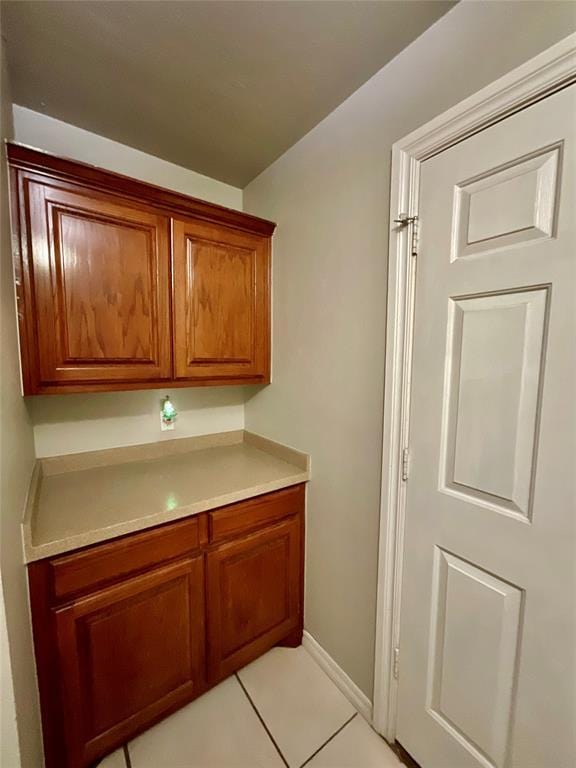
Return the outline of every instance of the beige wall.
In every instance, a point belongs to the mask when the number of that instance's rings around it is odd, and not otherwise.
[[[391,145],[399,138],[575,30],[575,4],[551,2],[461,2],[246,188],[245,209],[279,222],[274,245],[274,385],[256,394],[246,405],[246,427],[312,454],[313,479],[309,487],[307,527],[306,628],[369,697],[372,693],[381,454],[388,221]]]
[[[12,668],[9,651],[2,581],[0,569],[0,766],[19,766],[20,755],[12,674]]]
[[[36,455],[41,457],[199,435],[244,428],[244,413],[245,387],[202,387],[189,389],[185,388],[79,395],[43,396],[28,398],[27,406],[34,428]],[[160,406],[163,396],[168,394],[177,409],[178,415],[175,430],[160,432]]]
[[[33,426],[37,457],[46,456],[176,438],[243,428],[245,391],[241,386],[203,389],[163,389],[138,392],[53,396],[28,398],[27,405]],[[236,188],[84,130],[19,106],[14,106],[14,132],[16,140],[58,155],[70,157],[235,209],[242,209],[242,191]],[[159,410],[161,398],[170,393],[179,414],[175,431],[160,432]]]
[[[40,730],[25,567],[23,563],[20,526],[27,489],[34,460],[33,432],[20,390],[9,221],[7,194],[6,163],[2,146],[0,201],[0,453],[0,564],[4,609],[0,609],[0,623],[5,616],[10,659],[2,658],[2,676],[0,737],[2,741],[2,768],[37,768],[42,764]],[[11,108],[8,78],[2,51],[1,116],[1,137],[10,137],[12,131]],[[17,718],[20,758],[14,736],[14,710]],[[1,651],[5,651],[4,636],[0,645]]]
[[[10,661],[10,652],[8,646],[8,633],[6,625],[6,614],[4,608],[4,594],[0,585],[0,694],[2,698],[0,702],[0,765],[20,765],[20,747],[18,743],[18,727],[16,721],[16,703],[14,699],[14,687],[12,683],[12,665]]]

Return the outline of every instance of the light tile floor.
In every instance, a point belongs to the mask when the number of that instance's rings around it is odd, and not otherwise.
[[[402,765],[394,753],[357,712],[306,651],[303,647],[295,649],[275,648],[198,699],[164,720],[103,760],[98,768],[303,768],[397,768]]]

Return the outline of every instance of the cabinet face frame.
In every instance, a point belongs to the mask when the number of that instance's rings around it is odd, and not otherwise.
[[[258,380],[264,383],[270,380],[270,295],[270,241],[260,236],[192,220],[172,219],[173,341],[174,377],[178,380],[187,380],[228,378]],[[198,329],[204,332],[204,337],[195,335]]]
[[[257,217],[190,197],[75,161],[52,156],[17,144],[7,143],[7,152],[10,169],[11,214],[23,391],[24,395],[109,391],[123,391],[139,389],[157,389],[168,385],[173,388],[198,386],[270,383],[270,240],[276,224]],[[149,375],[142,376],[142,366],[125,367],[124,375],[117,365],[114,374],[105,379],[104,375],[87,378],[65,376],[64,380],[42,381],[40,369],[33,267],[27,216],[24,210],[23,181],[27,176],[34,177],[46,184],[69,190],[81,191],[88,198],[105,199],[118,205],[169,220],[190,220],[213,229],[261,241],[258,250],[266,253],[267,263],[266,272],[258,270],[263,282],[258,291],[265,305],[262,313],[255,312],[258,324],[258,349],[252,366],[233,366],[220,361],[210,367],[203,363],[183,377],[177,377],[172,360],[158,372],[147,371]],[[171,237],[167,234],[168,299],[169,313],[165,335],[168,354],[173,355],[172,310],[172,280]]]

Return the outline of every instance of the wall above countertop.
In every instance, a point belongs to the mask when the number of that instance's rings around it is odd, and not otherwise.
[[[211,433],[244,429],[244,404],[248,395],[247,388],[238,386],[195,389],[164,389],[142,391],[40,396],[25,399],[33,426],[36,454],[38,458],[198,436]],[[175,406],[178,414],[174,430],[162,432],[160,428],[160,405],[167,394]]]

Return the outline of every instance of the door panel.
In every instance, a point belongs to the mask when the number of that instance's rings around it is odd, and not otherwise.
[[[556,220],[557,194],[562,148],[562,141],[479,175],[472,179],[455,185],[454,192],[455,226],[452,247],[452,260],[520,244],[552,236]]]
[[[450,736],[463,743],[470,753],[487,758],[499,768],[504,765],[510,719],[512,693],[514,686],[523,592],[518,588],[455,556],[436,547],[434,553],[432,620],[427,707]]]
[[[173,220],[174,295],[174,346],[175,374],[177,378],[206,378],[230,377],[267,380],[269,376],[269,309],[268,305],[269,257],[269,243],[265,238],[209,225],[198,221]]]
[[[444,475],[443,491],[457,494],[497,510],[529,517],[539,411],[541,372],[545,349],[545,333],[549,287],[539,289],[450,299],[448,313],[448,355],[447,388],[444,405],[444,430],[441,455]]]
[[[67,735],[70,753],[76,756],[76,764],[83,765],[120,743],[125,735],[152,722],[159,716],[197,695],[204,682],[204,590],[202,557],[181,561],[101,591],[54,612],[62,663]]]
[[[574,501],[575,347],[575,141],[576,87],[569,87],[422,163],[420,184],[420,243],[417,266],[410,427],[410,474],[407,485],[404,566],[402,582],[397,738],[422,766],[433,768],[566,768],[576,764],[573,725],[575,721],[575,534]]]
[[[208,623],[208,656],[211,681],[225,677],[246,664],[277,643],[299,626],[301,611],[301,575],[299,566],[301,554],[301,517],[297,515],[284,522],[237,541],[222,545],[207,555],[207,591],[209,608]]]
[[[75,382],[132,381],[169,378],[172,369],[169,336],[169,239],[168,220],[164,217],[79,188],[60,188],[30,178],[24,185],[30,222],[36,333],[38,338],[38,379],[41,384]]]

